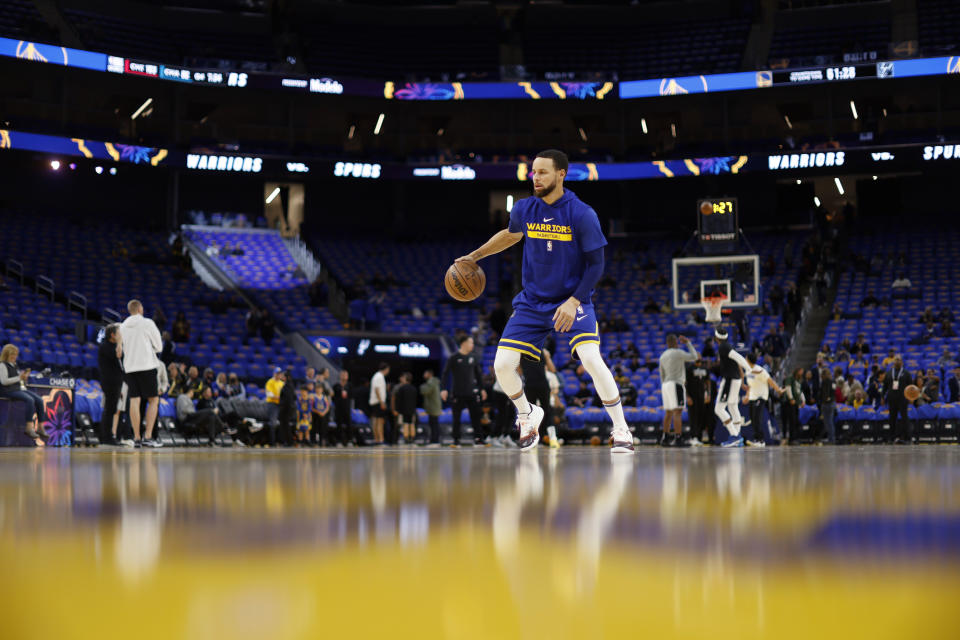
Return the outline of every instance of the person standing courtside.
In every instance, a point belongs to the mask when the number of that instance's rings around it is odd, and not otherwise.
[[[758,364],[755,354],[751,352],[747,354],[746,359],[750,366],[746,373],[748,388],[748,398],[751,421],[755,438],[747,444],[761,447],[765,446],[764,425],[768,425],[771,439],[776,440],[775,430],[769,416],[769,389],[773,389],[780,394],[784,393],[784,389],[778,386],[770,376],[766,369]]]
[[[374,445],[384,445],[384,424],[387,413],[387,397],[386,378],[391,368],[385,363],[380,363],[378,370],[371,378],[369,402],[370,407],[371,427],[373,434]]]
[[[703,436],[705,431],[712,441],[712,424],[715,418],[710,406],[710,389],[711,381],[709,373],[702,360],[699,356],[696,361],[689,366],[686,374],[689,416],[691,427],[691,445],[696,446],[703,443]]]
[[[468,408],[476,444],[482,443],[480,399],[486,400],[486,392],[481,389],[482,374],[478,358],[474,353],[474,342],[471,336],[462,336],[459,340],[459,350],[447,360],[441,378],[444,384],[452,376],[452,384],[442,391],[441,398],[446,401],[450,398],[452,410],[453,446],[459,446],[461,431],[461,413],[464,408]]]
[[[428,416],[429,428],[429,446],[439,446],[439,417],[442,412],[442,408],[441,389],[439,380],[434,376],[433,371],[428,369],[424,373],[424,381],[420,386],[419,390],[423,400],[423,407]]]
[[[109,445],[120,445],[116,438],[117,429],[119,418],[119,402],[123,380],[123,372],[120,360],[121,351],[119,325],[112,324],[106,327],[104,338],[98,350],[98,364],[101,386],[103,393],[103,408],[100,432],[101,443]],[[124,444],[128,443],[132,446],[133,442],[128,440]]]
[[[413,375],[406,371],[400,378],[400,384],[394,389],[391,400],[393,414],[400,424],[404,444],[414,444],[416,435],[416,407],[418,392],[412,383]]]
[[[156,370],[159,363],[158,354],[162,352],[163,347],[160,333],[153,321],[143,316],[143,307],[140,301],[134,299],[128,303],[127,308],[130,315],[120,326],[121,344],[121,352],[123,360],[124,379],[128,388],[130,422],[134,433],[134,447],[141,447],[140,431],[141,423],[141,399],[147,398],[146,423],[142,446],[157,448],[163,447],[161,442],[152,438],[153,429],[157,418],[159,404],[157,375]]]
[[[901,356],[897,355],[893,361],[890,375],[886,376],[884,392],[889,408],[889,416],[895,435],[895,444],[911,444],[913,440],[913,432],[912,423],[908,415],[908,402],[904,395],[905,388],[913,383],[912,378],[903,365]]]
[[[344,369],[340,371],[339,380],[333,387],[333,404],[334,418],[339,434],[341,445],[346,446],[352,434],[353,385],[349,380],[349,375],[348,370]]]
[[[682,440],[682,414],[686,399],[686,363],[697,362],[699,355],[694,346],[685,336],[678,336],[669,333],[666,337],[667,348],[661,355],[659,361],[659,373],[661,381],[661,391],[664,412],[662,446],[668,447],[685,445]],[[690,444],[696,446],[700,444],[699,440],[692,438]],[[685,351],[678,348],[678,343],[686,347]]]

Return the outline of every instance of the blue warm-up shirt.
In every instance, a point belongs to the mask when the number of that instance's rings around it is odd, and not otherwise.
[[[564,195],[550,206],[540,198],[532,196],[518,201],[511,210],[509,228],[510,233],[524,233],[526,241],[523,260],[522,279],[524,292],[541,301],[560,302],[572,296],[585,273],[585,254],[605,246],[607,242],[602,232],[597,214],[571,191],[565,190]]]

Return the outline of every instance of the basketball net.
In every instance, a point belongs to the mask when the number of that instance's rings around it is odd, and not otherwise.
[[[714,324],[722,322],[722,308],[723,304],[727,297],[723,295],[717,295],[704,298],[701,301],[706,313],[706,322]]]

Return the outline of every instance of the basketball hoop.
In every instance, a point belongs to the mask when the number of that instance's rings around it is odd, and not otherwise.
[[[721,294],[705,297],[701,301],[706,313],[706,322],[715,324],[721,322],[722,318],[722,307],[727,297]]]

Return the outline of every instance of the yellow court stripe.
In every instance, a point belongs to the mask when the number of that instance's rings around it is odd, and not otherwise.
[[[541,360],[539,356],[531,353],[528,351],[506,346],[500,345],[497,349],[503,349],[517,352],[531,357],[538,361]]]
[[[501,338],[499,342],[505,342],[522,345],[528,347],[539,353],[542,351],[540,349],[531,344],[516,340],[510,339]]]

